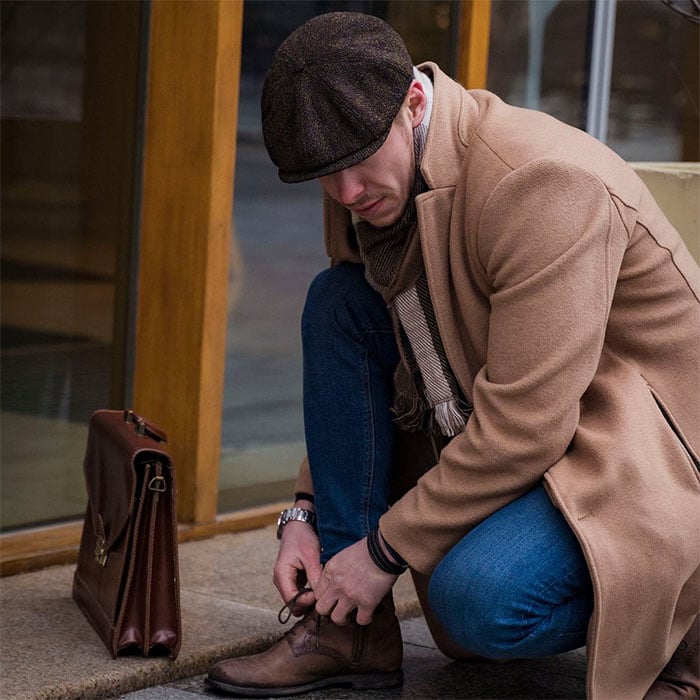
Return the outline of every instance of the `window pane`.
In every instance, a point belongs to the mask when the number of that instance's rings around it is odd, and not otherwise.
[[[493,0],[487,88],[510,104],[542,110],[574,126],[583,128],[585,124],[588,37],[592,19],[591,10],[592,4],[586,0]]]
[[[2,292],[1,397],[2,419],[1,525],[3,529],[81,516],[86,504],[82,468],[87,419],[93,410],[123,401],[127,254],[131,236],[137,77],[142,6],[137,3],[94,3],[78,1],[35,2],[22,0],[2,2]]]
[[[698,62],[698,43],[700,28],[664,4],[645,0],[626,0],[617,3],[608,139],[608,144],[625,159],[632,161],[696,161],[700,159],[698,151],[699,97]]]
[[[323,247],[320,185],[315,182],[291,185],[281,183],[262,143],[259,102],[265,73],[276,48],[294,28],[313,16],[329,11],[346,10],[366,12],[381,16],[404,35],[415,63],[431,58],[450,63],[452,22],[457,3],[448,2],[273,1],[244,3],[243,49],[234,205],[234,243],[232,247],[227,352],[222,433],[222,456],[219,486],[219,511],[225,511],[291,498],[293,480],[305,452],[303,428],[300,320],[306,291],[312,278],[329,264]]]
[[[699,28],[663,3],[652,0],[617,0],[607,144],[626,159],[633,161],[695,161],[699,159],[698,138],[699,97],[698,48]],[[540,109],[574,126],[584,129],[589,75],[589,59],[594,3],[586,0],[493,0],[488,82],[488,88],[511,104]]]
[[[316,182],[288,186],[280,182],[262,142],[259,102],[264,76],[276,47],[296,27],[315,14],[317,2],[255,2],[245,2],[234,203],[234,217],[222,435],[222,454],[219,485],[219,510],[224,511],[290,497],[291,483],[304,452],[301,404],[301,353],[299,325],[305,291],[313,275],[327,264],[323,251],[321,228],[321,192]]]

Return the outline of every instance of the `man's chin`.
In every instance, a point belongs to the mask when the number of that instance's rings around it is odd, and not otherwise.
[[[375,216],[360,217],[360,219],[375,228],[386,228],[396,224],[400,217],[400,214],[383,213]]]

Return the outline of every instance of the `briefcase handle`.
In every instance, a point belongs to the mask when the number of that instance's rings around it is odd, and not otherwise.
[[[167,437],[166,433],[155,426],[149,423],[143,418],[139,416],[131,409],[126,409],[123,414],[124,422],[129,423],[133,423],[135,430],[138,435],[149,437],[159,442],[167,443]]]

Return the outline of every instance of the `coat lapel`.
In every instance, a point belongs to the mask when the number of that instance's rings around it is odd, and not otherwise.
[[[474,372],[470,369],[464,347],[464,339],[454,330],[456,326],[454,313],[455,305],[453,283],[449,268],[448,234],[449,230],[455,189],[451,187],[424,193],[416,199],[419,230],[427,280],[441,338],[452,370],[466,398],[471,402],[472,377]]]

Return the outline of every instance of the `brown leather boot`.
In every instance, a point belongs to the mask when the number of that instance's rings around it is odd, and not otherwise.
[[[687,699],[700,697],[700,615],[695,620],[671,658],[645,695],[643,700],[677,700],[681,698]]]
[[[387,596],[375,610],[372,622],[362,627],[353,620],[344,626],[335,625],[330,618],[311,611],[288,631],[284,637],[263,653],[221,661],[211,669],[206,680],[207,685],[234,695],[267,697],[291,695],[329,686],[347,686],[357,689],[376,689],[400,686],[403,679],[401,667],[403,652],[401,633],[391,596]]]

